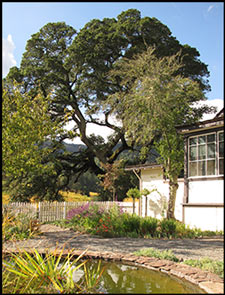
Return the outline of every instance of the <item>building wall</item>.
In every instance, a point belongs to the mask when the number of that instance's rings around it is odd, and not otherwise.
[[[207,181],[197,181],[189,182],[189,191],[188,202],[191,203],[222,203],[224,202],[223,198],[224,194],[224,180],[209,180]]]
[[[224,208],[222,207],[185,207],[184,214],[184,220],[185,224],[190,226],[192,228],[196,227],[201,229],[202,230],[210,230],[214,231],[216,230],[221,231],[219,230],[224,230]]]
[[[147,213],[146,210],[146,197],[142,197],[142,205],[141,216],[151,216],[160,219],[166,216],[166,206],[169,196],[169,183],[163,179],[163,172],[161,168],[157,167],[153,168],[141,169],[141,177],[140,186],[141,190],[145,188],[152,192],[147,197]],[[192,228],[196,227],[202,230],[223,230],[223,207],[206,207],[202,206],[194,207],[195,206],[188,207],[184,206],[184,212],[182,207],[184,192],[184,183],[181,178],[179,181],[179,186],[177,193],[175,208],[175,218],[181,221]],[[223,180],[217,180],[215,181],[195,181],[189,183],[189,203],[203,203],[201,204],[217,203],[222,204],[224,195],[223,190]]]
[[[166,216],[166,211],[169,195],[169,183],[163,179],[163,173],[162,168],[157,167],[153,168],[141,169],[141,189],[145,188],[152,192],[147,197],[147,213],[146,210],[146,197],[142,197],[142,210],[141,215],[144,216],[150,216],[155,217],[160,219]],[[175,218],[182,221],[182,205],[183,200],[184,188],[183,180],[179,180],[179,187],[177,193],[175,208]]]

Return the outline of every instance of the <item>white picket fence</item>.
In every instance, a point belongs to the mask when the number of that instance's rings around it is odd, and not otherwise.
[[[11,209],[16,213],[24,213],[28,216],[37,219],[41,222],[52,221],[63,219],[65,219],[69,210],[83,206],[89,202],[51,202],[28,203],[24,203],[20,202],[10,203],[6,205],[3,205],[3,210]],[[133,213],[133,202],[110,202],[112,201],[101,202],[97,202],[90,202],[92,204],[96,204],[99,208],[103,208],[108,210],[115,204],[116,204],[123,209],[123,212]],[[135,206],[135,213],[138,214],[138,204],[136,201]]]

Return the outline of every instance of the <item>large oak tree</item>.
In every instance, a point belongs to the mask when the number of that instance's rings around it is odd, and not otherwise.
[[[102,162],[112,164],[116,161],[123,151],[134,148],[135,141],[127,143],[124,126],[118,126],[110,122],[111,108],[102,109],[102,105],[111,94],[121,90],[121,77],[117,76],[113,82],[109,74],[117,62],[125,57],[130,59],[136,54],[143,53],[149,45],[154,45],[156,57],[170,56],[180,51],[183,58],[183,67],[179,68],[177,73],[196,81],[204,92],[210,89],[207,78],[209,74],[207,67],[199,58],[200,54],[196,49],[187,45],[182,45],[172,34],[168,27],[155,18],[143,17],[137,9],[130,9],[123,12],[116,18],[105,18],[101,20],[95,19],[90,21],[78,32],[73,28],[63,22],[49,23],[43,27],[28,40],[20,68],[13,67],[5,80],[9,88],[14,79],[24,83],[21,92],[29,92],[30,96],[35,96],[39,90],[46,96],[51,92],[53,100],[49,110],[53,120],[62,120],[66,117],[75,123],[74,129],[69,133],[62,136],[61,141],[67,137],[74,138],[79,136],[87,147],[78,154],[60,154],[60,160],[67,164],[68,169],[67,178],[74,174],[78,176],[88,170],[96,174],[104,174]],[[114,132],[106,143],[102,137],[87,136],[87,127],[89,123],[108,127]],[[98,115],[103,112],[105,118],[100,120]],[[133,85],[127,85],[128,88]]]

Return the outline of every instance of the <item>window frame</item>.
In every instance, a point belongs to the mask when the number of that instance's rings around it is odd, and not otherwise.
[[[188,178],[203,178],[216,177],[219,175],[225,175],[223,174],[219,174],[219,132],[224,132],[222,131],[210,131],[212,132],[198,134],[191,136],[188,139],[188,152],[187,150],[188,156]],[[213,142],[215,147],[214,156],[214,158],[212,157],[208,157],[208,146],[211,142],[207,143],[207,136],[214,134],[215,138]],[[208,166],[208,161],[211,161],[209,160],[214,160],[215,162],[214,174],[207,174]],[[205,158],[200,159],[199,156],[199,146],[205,146]],[[197,171],[197,175],[190,175],[191,168],[190,170],[191,163],[197,163],[196,167]],[[191,154],[191,147],[196,147],[196,160],[190,160]],[[204,163],[202,164],[205,165],[205,175],[199,175],[199,167],[200,163]],[[206,136],[206,140],[205,143],[199,143],[199,137],[204,137],[202,136]],[[192,138],[196,138],[196,144],[190,144],[191,139],[194,139]]]
[[[218,157],[218,174],[219,176],[223,176],[224,174],[225,173],[221,174],[220,173],[220,163],[219,163],[222,158],[224,161],[224,156],[221,157],[219,153],[219,146],[220,142],[223,142],[223,146],[224,144],[224,137],[222,141],[219,140],[219,134],[222,133],[224,134],[224,131],[222,130],[217,132],[218,140],[217,139],[218,143],[217,145],[218,147],[218,151],[217,149]]]

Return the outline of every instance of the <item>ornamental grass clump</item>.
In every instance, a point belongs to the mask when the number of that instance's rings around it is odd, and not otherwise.
[[[3,280],[2,288],[3,294],[15,294],[20,293],[27,294],[44,294],[67,293],[90,293],[97,284],[104,270],[101,267],[100,262],[97,269],[90,270],[86,265],[87,261],[79,261],[85,254],[86,250],[75,260],[71,250],[64,259],[63,256],[64,248],[58,253],[57,249],[50,251],[46,251],[45,255],[39,253],[38,250],[34,249],[29,253],[25,251],[15,254],[11,253],[9,257],[3,259]],[[84,275],[82,279],[77,282],[74,281],[74,274],[76,277],[76,272],[79,268],[83,267]]]

